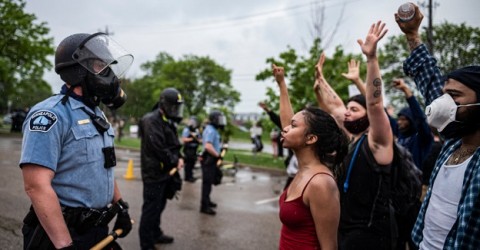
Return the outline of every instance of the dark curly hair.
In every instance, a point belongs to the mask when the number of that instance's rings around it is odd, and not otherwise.
[[[303,111],[307,127],[306,131],[306,135],[311,134],[315,135],[319,138],[313,146],[317,158],[331,170],[336,175],[343,162],[344,158],[348,152],[348,145],[349,143],[348,138],[343,131],[337,124],[332,116],[326,112],[316,107],[306,107]]]

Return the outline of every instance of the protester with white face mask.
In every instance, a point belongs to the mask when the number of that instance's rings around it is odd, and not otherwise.
[[[400,28],[405,34],[411,51],[410,55],[404,63],[404,70],[406,74],[414,79],[428,106],[426,110],[427,120],[431,126],[437,128],[441,135],[445,138],[445,142],[438,158],[430,179],[430,185],[412,233],[412,240],[422,249],[480,249],[480,148],[480,66],[471,66],[458,69],[443,77],[436,65],[436,61],[429,53],[420,39],[419,29],[423,16],[416,5],[414,19],[403,23],[395,13],[395,18]]]
[[[446,93],[433,101],[426,109],[427,120],[430,125],[438,129],[440,134],[447,139],[458,137],[474,132],[480,124],[478,108],[465,109],[468,111],[467,112],[462,120],[457,120],[458,109],[462,107],[468,107],[479,106],[480,103],[476,103],[460,105],[456,103],[451,94]],[[465,73],[470,69],[475,70],[475,68],[480,69],[480,67],[471,66],[457,70],[454,72]]]

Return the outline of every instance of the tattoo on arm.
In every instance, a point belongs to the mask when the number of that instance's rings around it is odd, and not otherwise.
[[[374,99],[375,98],[379,98],[377,97],[381,96],[382,90],[382,83],[380,78],[377,78],[373,80],[373,84],[375,88],[375,90],[373,94]]]
[[[421,45],[421,40],[418,38],[413,38],[411,39],[407,39],[408,44],[410,51],[412,51],[416,48]]]
[[[328,94],[331,98],[336,99],[336,96],[334,92],[330,87],[325,84],[324,84],[321,86],[325,89],[324,90],[323,89],[324,93]]]
[[[337,98],[336,97],[332,90],[329,89],[328,92],[333,99]]]

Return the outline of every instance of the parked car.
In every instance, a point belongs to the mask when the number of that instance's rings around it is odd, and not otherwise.
[[[3,116],[3,124],[4,124],[8,125],[12,123],[12,114],[10,113]]]
[[[27,114],[27,110],[17,109],[11,113],[11,121],[12,119],[11,126],[11,132],[21,132],[22,130],[23,123],[25,120]]]

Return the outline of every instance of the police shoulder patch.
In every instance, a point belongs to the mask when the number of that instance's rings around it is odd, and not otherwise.
[[[50,111],[44,110],[39,110],[34,113],[31,117],[29,121],[29,130],[31,131],[48,132],[56,123],[58,119],[57,118],[56,114]]]

